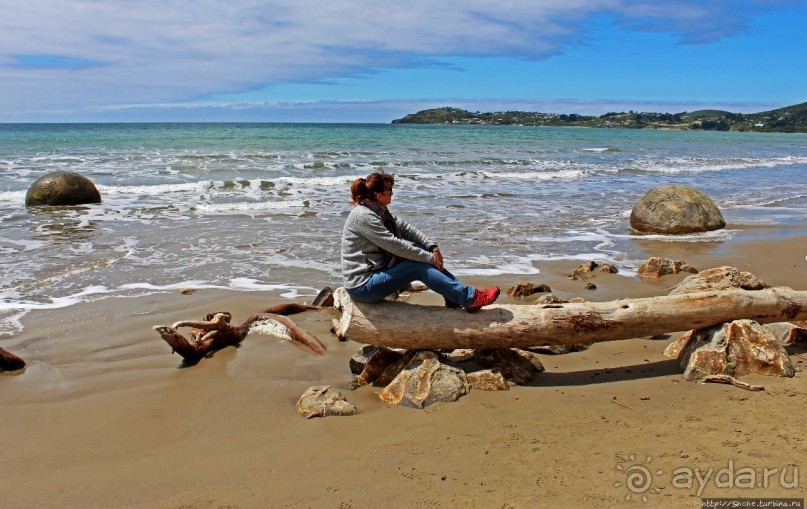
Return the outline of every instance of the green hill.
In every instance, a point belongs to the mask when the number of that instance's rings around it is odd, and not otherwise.
[[[807,102],[783,108],[751,114],[734,113],[721,110],[703,110],[673,114],[665,113],[635,112],[611,112],[598,116],[511,111],[482,113],[451,107],[447,107],[425,110],[392,121],[393,124],[453,124],[551,126],[614,128],[676,129],[807,133]]]
[[[702,119],[716,119],[725,117],[726,114],[730,114],[730,112],[721,110],[699,110],[694,112],[686,113],[684,116],[685,119],[692,121]]]

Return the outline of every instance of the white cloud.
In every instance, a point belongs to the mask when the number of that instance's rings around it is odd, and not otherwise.
[[[756,13],[754,0],[721,1],[673,0],[662,2],[647,0],[415,0],[407,2],[385,2],[374,0],[315,1],[237,0],[70,0],[0,0],[0,84],[0,120],[32,110],[99,107],[108,105],[189,101],[209,95],[250,90],[271,84],[305,82],[357,75],[376,69],[422,65],[424,59],[452,56],[507,56],[544,59],[586,39],[585,22],[592,16],[604,14],[633,29],[670,31],[685,42],[702,42],[725,36],[744,27],[744,17]],[[54,56],[92,64],[77,68],[56,65],[52,59],[40,66],[20,61],[20,57]]]

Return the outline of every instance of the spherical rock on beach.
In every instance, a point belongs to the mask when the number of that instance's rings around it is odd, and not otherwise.
[[[25,206],[37,206],[44,205],[53,206],[76,205],[96,203],[101,203],[101,195],[91,180],[81,175],[73,172],[54,172],[41,177],[31,185],[26,195]]]
[[[634,230],[645,233],[674,234],[682,234],[711,231],[724,228],[726,224],[719,209],[707,195],[696,189],[685,186],[662,186],[651,189],[637,202],[632,211],[630,218],[630,225]]]

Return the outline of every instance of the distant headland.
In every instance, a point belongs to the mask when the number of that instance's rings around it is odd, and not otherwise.
[[[645,129],[665,129],[766,132],[807,133],[807,103],[801,103],[793,106],[751,114],[735,113],[719,110],[703,110],[679,113],[611,112],[598,116],[589,116],[574,114],[561,114],[514,111],[483,113],[448,107],[424,110],[392,121],[393,124],[443,124],[498,125],[575,127]]]

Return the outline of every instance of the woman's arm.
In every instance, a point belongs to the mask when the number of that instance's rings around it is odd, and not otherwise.
[[[430,241],[421,234],[416,237],[412,237],[412,230],[419,233],[406,223],[398,220],[399,231],[403,238],[397,238],[386,228],[381,220],[375,213],[369,211],[363,215],[358,233],[377,246],[387,252],[398,257],[428,263],[435,266],[436,258],[433,254],[414,245],[415,241],[428,246]],[[401,229],[402,224],[407,230]],[[420,242],[425,239],[426,243]]]
[[[419,244],[426,247],[430,251],[437,247],[436,243],[432,241],[424,234],[416,228],[405,221],[396,218],[396,223],[401,236],[405,239],[411,242]]]

